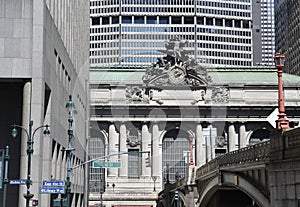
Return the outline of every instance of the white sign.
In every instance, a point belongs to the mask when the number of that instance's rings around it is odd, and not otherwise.
[[[276,128],[276,121],[278,118],[278,116],[279,112],[277,107],[267,118],[266,120],[274,127],[272,128]]]

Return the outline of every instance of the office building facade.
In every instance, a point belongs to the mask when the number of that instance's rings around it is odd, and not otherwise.
[[[284,71],[290,73],[299,75],[300,63],[300,21],[299,15],[300,9],[300,5],[299,1],[295,0],[275,0],[275,39],[276,51],[285,54],[286,60]]]
[[[275,31],[274,8],[274,0],[262,0],[258,1],[252,0],[252,24],[253,46],[253,66],[260,65],[265,65],[272,66],[274,65],[275,43]]]
[[[0,104],[1,122],[0,130],[2,135],[0,142],[1,150],[6,146],[10,146],[9,175],[9,180],[22,179],[26,180],[28,176],[28,167],[27,162],[30,143],[28,138],[32,136],[33,148],[29,177],[32,182],[28,193],[33,196],[28,205],[33,206],[32,200],[38,201],[38,206],[48,207],[53,206],[53,199],[64,197],[64,193],[58,194],[44,193],[39,189],[44,186],[42,181],[65,180],[67,173],[67,164],[66,151],[68,144],[69,115],[66,105],[71,94],[77,113],[74,117],[73,128],[74,132],[73,145],[75,149],[72,153],[71,166],[78,165],[86,160],[87,135],[88,108],[89,110],[88,95],[89,67],[89,31],[89,1],[82,0],[72,1],[57,1],[51,0],[41,1],[37,0],[29,1],[11,0],[13,1],[0,1],[0,93],[3,98]],[[82,166],[71,172],[71,206],[86,206],[86,184],[87,176],[86,169]],[[5,198],[8,206],[25,207],[25,200],[23,194],[27,194],[26,185],[8,185],[6,198],[1,197],[1,203]],[[18,134],[14,140],[11,133],[13,123],[17,125]],[[50,124],[50,135],[43,135],[43,125]],[[32,132],[28,129],[32,122]]]
[[[110,1],[102,0],[90,0],[90,7],[91,24],[90,33],[90,62],[91,66],[117,65],[148,65],[157,61],[157,57],[163,56],[160,50],[164,49],[166,40],[178,38],[185,43],[185,50],[200,63],[207,65],[251,66],[253,59],[251,22],[252,18],[251,0],[210,1],[202,0],[186,0],[182,1],[160,0],[138,0],[134,1],[130,0],[114,0]]]

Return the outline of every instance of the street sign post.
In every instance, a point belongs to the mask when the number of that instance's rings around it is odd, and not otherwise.
[[[121,168],[121,162],[93,162],[93,168]]]

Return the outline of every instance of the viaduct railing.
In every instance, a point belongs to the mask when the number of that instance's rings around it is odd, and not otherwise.
[[[206,164],[202,166],[197,170],[196,177],[197,178],[218,170],[218,169],[223,168],[245,165],[256,164],[261,163],[265,163],[269,162],[270,148],[270,141],[266,141],[258,144],[249,146],[235,151],[233,151],[217,157]]]

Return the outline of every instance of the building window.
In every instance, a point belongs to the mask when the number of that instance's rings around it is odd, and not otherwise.
[[[140,154],[138,149],[129,149],[128,152],[129,152],[128,157],[128,178],[139,178],[140,174]]]
[[[127,24],[131,24],[132,22],[132,17],[130,16],[123,16],[122,19],[122,23]]]
[[[109,23],[109,17],[103,17],[102,20],[102,25],[108,25]]]
[[[173,129],[175,130],[168,131],[163,140],[163,160],[162,164],[163,172],[163,177],[166,182],[169,177],[169,182],[173,183],[180,178],[184,177],[186,174],[186,169],[188,165],[189,153],[189,144],[188,135],[185,131],[181,131],[177,129]],[[166,174],[169,173],[169,175]]]
[[[92,128],[91,127],[90,132],[91,136],[89,140],[89,153],[90,159],[97,158],[105,155],[105,143],[103,134],[100,130]],[[89,180],[90,192],[95,192],[99,193],[100,191],[101,184],[101,179],[104,183],[105,181],[105,169],[103,168],[93,168],[91,165],[90,170],[90,178]],[[99,162],[101,161],[100,159]]]
[[[181,17],[173,16],[172,18],[172,22],[170,23],[175,24],[180,24],[183,22],[181,20],[183,19]]]
[[[100,17],[93,17],[92,20],[92,25],[100,25]]]
[[[114,16],[113,18],[112,16],[112,24],[119,24],[119,17],[118,16]]]
[[[194,24],[194,17],[184,17],[184,24]]]
[[[213,18],[206,18],[206,25],[213,25]]]
[[[137,24],[144,24],[144,17],[142,16],[135,16],[134,19],[134,23]]]
[[[148,16],[147,19],[147,24],[156,24],[157,22],[157,18],[156,17]]]
[[[160,18],[159,16],[159,24],[169,24],[169,17],[165,16],[161,16]]]
[[[197,24],[202,25],[204,25],[204,18],[202,17],[197,17]]]
[[[223,26],[223,20],[221,19],[215,19],[215,25],[218,26]]]

